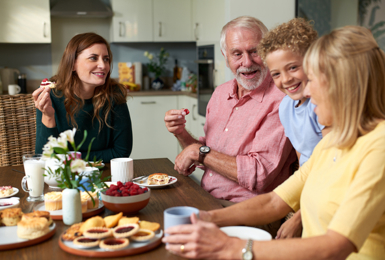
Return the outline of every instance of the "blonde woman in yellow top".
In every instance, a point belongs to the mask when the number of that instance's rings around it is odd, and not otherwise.
[[[167,235],[162,241],[169,243],[166,247],[170,251],[188,258],[231,259],[364,259],[385,259],[385,92],[385,54],[378,46],[370,31],[362,27],[348,26],[335,30],[316,41],[309,49],[304,58],[304,67],[309,80],[305,93],[311,97],[311,101],[316,105],[315,111],[321,124],[332,127],[332,131],[316,146],[310,159],[291,177],[272,192],[258,196],[226,208],[207,212],[201,211],[198,218],[192,214],[192,224],[173,227],[166,230]],[[253,226],[268,223],[282,218],[288,213],[300,209],[302,213],[303,233],[301,238],[267,241],[248,241],[228,236],[219,230],[218,226],[248,225]]]

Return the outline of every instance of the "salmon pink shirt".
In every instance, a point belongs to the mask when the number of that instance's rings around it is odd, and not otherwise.
[[[204,127],[205,137],[200,137],[200,142],[221,153],[236,157],[238,181],[237,183],[223,176],[208,168],[205,169],[201,184],[203,188],[216,198],[237,202],[245,200],[259,194],[270,192],[288,178],[292,172],[291,165],[296,159],[296,154],[289,140],[286,136],[278,115],[279,104],[285,95],[274,85],[272,78],[269,74],[262,84],[256,89],[238,99],[237,89],[237,83],[235,79],[218,86],[214,92],[208,104],[206,114],[206,122]]]

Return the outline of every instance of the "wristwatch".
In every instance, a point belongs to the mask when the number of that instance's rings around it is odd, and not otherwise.
[[[252,249],[253,241],[252,239],[248,239],[247,243],[246,244],[245,248],[242,249],[242,259],[245,260],[252,260],[253,258],[253,254]]]
[[[206,146],[201,146],[199,149],[199,160],[197,160],[201,163],[203,163],[204,158],[210,151],[210,147]]]

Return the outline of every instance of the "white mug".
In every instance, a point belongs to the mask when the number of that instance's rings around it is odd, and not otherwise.
[[[19,94],[21,90],[20,86],[19,86],[16,84],[12,84],[8,85],[8,94],[10,95],[14,95]]]
[[[111,180],[112,182],[116,182],[120,181],[123,183],[127,182],[132,180],[134,175],[133,163],[133,159],[129,158],[115,158],[110,161],[111,173]]]

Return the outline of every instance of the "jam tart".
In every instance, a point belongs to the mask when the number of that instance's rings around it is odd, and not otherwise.
[[[128,225],[120,226],[119,226],[113,229],[113,236],[116,238],[126,238],[131,236],[135,234],[139,231],[139,225],[137,224],[126,224]]]
[[[83,248],[90,248],[94,247],[99,246],[100,242],[100,239],[94,238],[89,238],[82,236],[77,238],[72,242],[76,245]]]
[[[139,229],[139,231],[135,234],[130,237],[133,241],[137,241],[139,242],[146,241],[152,239],[155,235],[155,233],[153,231],[145,229]]]
[[[108,239],[104,239],[99,245],[99,247],[103,249],[112,251],[121,249],[129,245],[129,240],[125,238],[106,238]]]
[[[93,238],[100,239],[110,237],[112,234],[112,230],[108,228],[102,227],[94,227],[89,229],[88,229],[83,233],[83,237],[84,236],[88,238]]]

